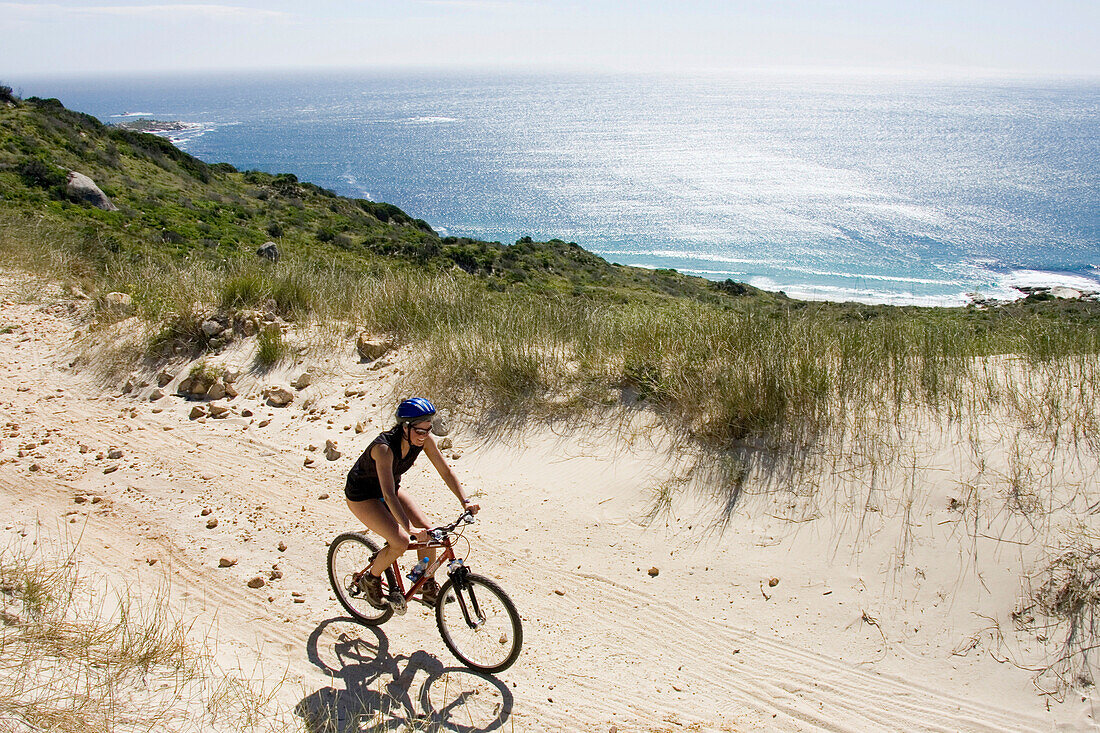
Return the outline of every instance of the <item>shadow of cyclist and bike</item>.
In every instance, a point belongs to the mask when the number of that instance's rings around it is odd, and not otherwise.
[[[347,733],[363,731],[457,731],[461,733],[487,732],[501,729],[512,713],[513,697],[505,684],[493,677],[458,666],[447,666],[433,654],[419,650],[409,655],[391,653],[387,636],[378,628],[360,625],[350,618],[336,617],[321,622],[307,640],[307,654],[311,662],[333,679],[334,685],[321,688],[302,699],[294,709],[310,733]]]

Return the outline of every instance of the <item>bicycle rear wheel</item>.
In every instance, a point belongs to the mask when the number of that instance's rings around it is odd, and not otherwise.
[[[366,625],[379,625],[388,620],[394,614],[391,607],[377,608],[369,603],[364,590],[355,583],[354,579],[360,575],[370,563],[371,559],[379,550],[377,544],[371,539],[362,534],[353,532],[338,535],[329,546],[327,565],[330,583],[339,602],[352,617]],[[387,568],[382,577],[383,597],[394,584],[394,576],[391,568]]]
[[[500,672],[511,666],[519,656],[522,644],[522,631],[520,617],[513,603],[503,589],[493,581],[480,575],[469,573],[457,585],[454,578],[449,579],[441,588],[436,606],[436,621],[444,643],[461,662],[472,669],[488,673]]]

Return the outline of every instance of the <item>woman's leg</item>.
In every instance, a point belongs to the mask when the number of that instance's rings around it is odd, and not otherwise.
[[[408,548],[411,539],[404,531],[384,503],[374,498],[362,501],[347,501],[350,510],[366,527],[380,535],[386,541],[386,545],[379,552],[370,568],[370,573],[378,577]],[[411,516],[409,521],[415,521]]]
[[[418,505],[406,491],[397,492],[398,501],[399,500],[405,513],[413,527],[424,529],[431,529],[431,521]],[[437,554],[435,548],[431,548],[421,551],[429,558],[429,563],[434,563]]]

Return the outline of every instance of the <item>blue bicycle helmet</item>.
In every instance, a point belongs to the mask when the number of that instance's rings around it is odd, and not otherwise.
[[[431,420],[436,413],[436,408],[430,401],[425,398],[419,397],[414,397],[401,402],[396,411],[396,416],[398,423],[405,424],[409,423],[422,422],[426,420]]]

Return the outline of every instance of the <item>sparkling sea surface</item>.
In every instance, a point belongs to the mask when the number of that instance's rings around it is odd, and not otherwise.
[[[565,239],[620,264],[668,268],[719,280],[730,278],[803,298],[942,305],[962,304],[972,291],[1003,298],[1020,296],[1012,285],[1066,285],[1100,292],[1100,80],[927,81],[894,77],[757,74],[651,76],[327,72],[311,74],[4,80],[24,96],[55,97],[110,124],[137,117],[194,123],[190,130],[170,134],[180,147],[208,162],[228,162],[239,168],[291,173],[343,195],[393,203],[444,233],[510,243],[523,236]]]

